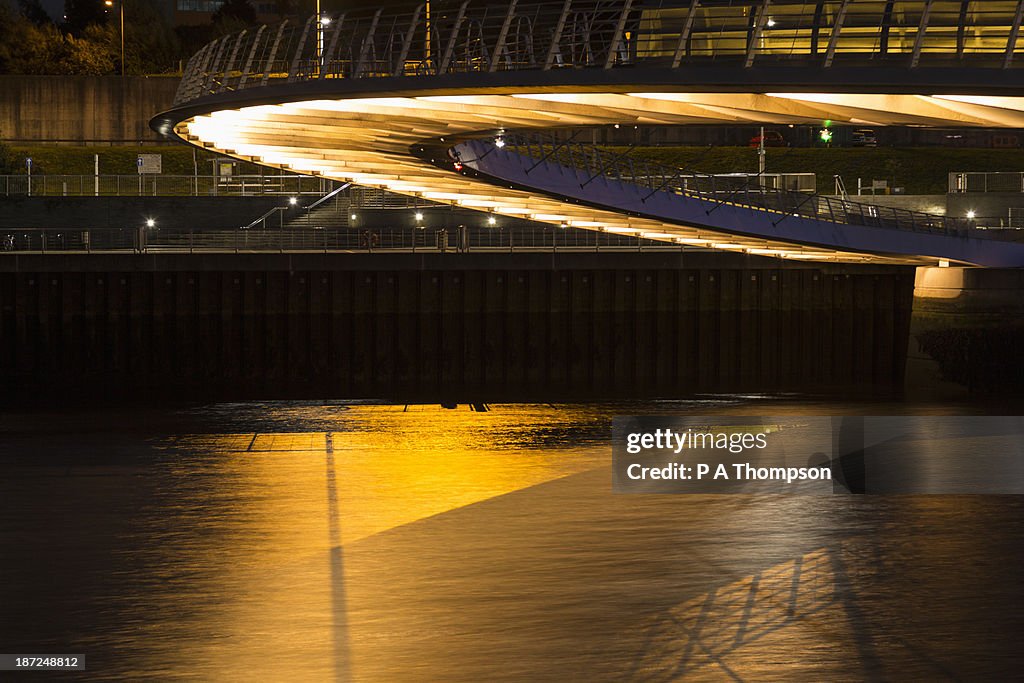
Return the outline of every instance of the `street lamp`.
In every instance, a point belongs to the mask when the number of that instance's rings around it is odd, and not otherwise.
[[[121,73],[122,78],[125,74],[125,44],[124,21],[124,0],[120,0],[119,4],[120,34]],[[104,4],[107,7],[113,7],[113,0],[105,0]]]

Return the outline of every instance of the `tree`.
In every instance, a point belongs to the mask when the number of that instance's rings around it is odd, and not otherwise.
[[[106,22],[107,18],[106,7],[102,0],[65,0],[64,8],[65,26],[71,33],[78,34],[91,24],[101,24]]]
[[[28,14],[17,12],[4,1],[0,0],[0,74],[33,74],[98,75],[115,74],[121,71],[121,39],[119,22],[102,20],[91,22],[70,33],[64,33],[51,21],[42,19],[38,0],[18,0]],[[124,42],[125,72],[131,74],[147,74],[175,71],[182,56],[180,42],[161,14],[145,0],[125,0],[125,31]],[[102,6],[102,0],[94,0],[93,5]],[[115,3],[114,12],[121,10]]]
[[[65,38],[65,47],[62,62],[62,70],[66,73],[85,75],[101,75],[114,73],[116,64],[119,58],[119,38],[117,30],[111,26],[93,24],[85,28],[81,36],[77,38],[69,33]]]
[[[13,174],[19,171],[19,164],[14,152],[10,147],[2,142],[0,142],[0,174],[7,175]]]
[[[23,17],[37,26],[52,25],[53,21],[38,0],[18,0],[18,5],[20,12]]]
[[[125,28],[125,50],[126,72],[130,74],[146,74],[170,72],[176,70],[178,61],[182,56],[180,42],[163,15],[150,3],[143,0],[125,0],[126,23]]]
[[[243,28],[250,25],[257,23],[257,17],[255,9],[248,0],[226,0],[213,16],[212,20],[214,24],[224,24],[228,23],[241,24]]]

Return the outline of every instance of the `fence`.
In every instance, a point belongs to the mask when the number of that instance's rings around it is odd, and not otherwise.
[[[320,177],[300,175],[174,175],[152,174],[118,175],[4,175],[0,176],[0,196],[251,196],[274,195],[323,195],[342,183]]]
[[[954,172],[949,174],[949,187],[948,192],[951,194],[1001,192],[1010,193],[1024,193],[1024,172]]]
[[[337,252],[368,253],[380,251],[417,253],[426,252],[627,251],[679,251],[692,248],[661,241],[641,239],[619,234],[551,226],[516,229],[495,228],[462,230],[453,228],[319,229],[282,230],[244,229],[208,231],[148,228],[58,229],[24,229],[0,231],[0,256],[30,253],[201,253],[280,252]]]

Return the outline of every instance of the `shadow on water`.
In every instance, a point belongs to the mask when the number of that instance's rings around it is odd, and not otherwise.
[[[333,433],[327,432],[325,436],[327,503],[332,611],[333,626],[332,631],[336,672],[335,677],[338,682],[346,683],[351,680],[348,641],[347,610],[345,597],[343,555],[339,521],[340,513],[338,503],[334,452]]]
[[[705,594],[676,605],[652,617],[644,628],[645,636],[634,663],[624,678],[637,683],[659,683],[693,677],[725,677],[734,681],[759,680],[759,675],[740,672],[730,664],[731,657],[746,665],[741,650],[757,642],[779,636],[788,629],[801,632],[795,636],[808,650],[837,635],[827,622],[838,614],[845,615],[846,660],[837,662],[849,675],[858,667],[861,680],[886,680],[887,665],[874,643],[883,637],[910,655],[913,665],[901,660],[899,668],[918,671],[931,680],[959,680],[958,676],[940,661],[936,654],[901,637],[872,627],[862,605],[861,594],[875,590],[884,577],[888,559],[867,537],[852,537],[830,546],[818,548],[785,562],[776,564],[736,581],[713,588]]]

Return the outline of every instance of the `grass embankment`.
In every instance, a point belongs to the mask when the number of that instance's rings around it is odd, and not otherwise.
[[[816,174],[818,191],[827,194],[834,192],[834,175],[841,175],[849,192],[856,192],[858,176],[869,187],[873,179],[888,180],[890,187],[904,187],[906,194],[946,194],[948,187],[948,174],[952,172],[973,171],[1024,171],[1024,150],[1014,149],[927,148],[771,148],[767,150],[767,171],[771,173],[791,173],[812,172]],[[711,149],[691,147],[648,147],[635,149],[633,155],[680,168],[686,168],[693,164],[693,169],[705,173],[758,172],[757,149],[725,147]]]
[[[99,154],[100,175],[114,175],[133,174],[137,173],[137,155],[142,154],[162,154],[162,173],[166,175],[194,175],[193,148],[182,145],[142,146],[31,146],[11,145],[10,149],[20,166],[15,172],[25,174],[24,158],[33,158],[33,175],[45,174],[56,175],[92,175],[94,171],[94,155]],[[214,172],[211,162],[218,155],[202,150],[195,150],[195,160],[199,175],[210,175]],[[238,172],[255,174],[260,172],[256,165],[244,163]]]
[[[868,187],[873,179],[887,179],[891,187],[904,187],[907,194],[943,194],[948,190],[948,173],[960,171],[1024,171],[1024,151],[1016,149],[956,149],[932,148],[772,148],[767,150],[767,168],[769,172],[784,173],[815,172],[819,192],[830,193],[834,190],[833,175],[840,174],[850,191],[855,192],[859,176]],[[139,153],[158,153],[162,155],[162,170],[165,175],[193,175],[193,148],[179,145],[141,147],[96,147],[10,146],[16,160],[33,157],[33,174],[91,175],[93,171],[93,154],[100,154],[100,174],[136,174],[136,158]],[[746,147],[721,147],[708,150],[698,147],[647,147],[634,150],[632,155],[684,169],[693,164],[693,169],[704,173],[758,172],[757,150]],[[210,161],[217,155],[199,149],[196,154],[199,175],[210,175],[213,171]],[[237,173],[254,174],[261,172],[255,164],[243,163]],[[25,173],[23,165],[17,172]]]

